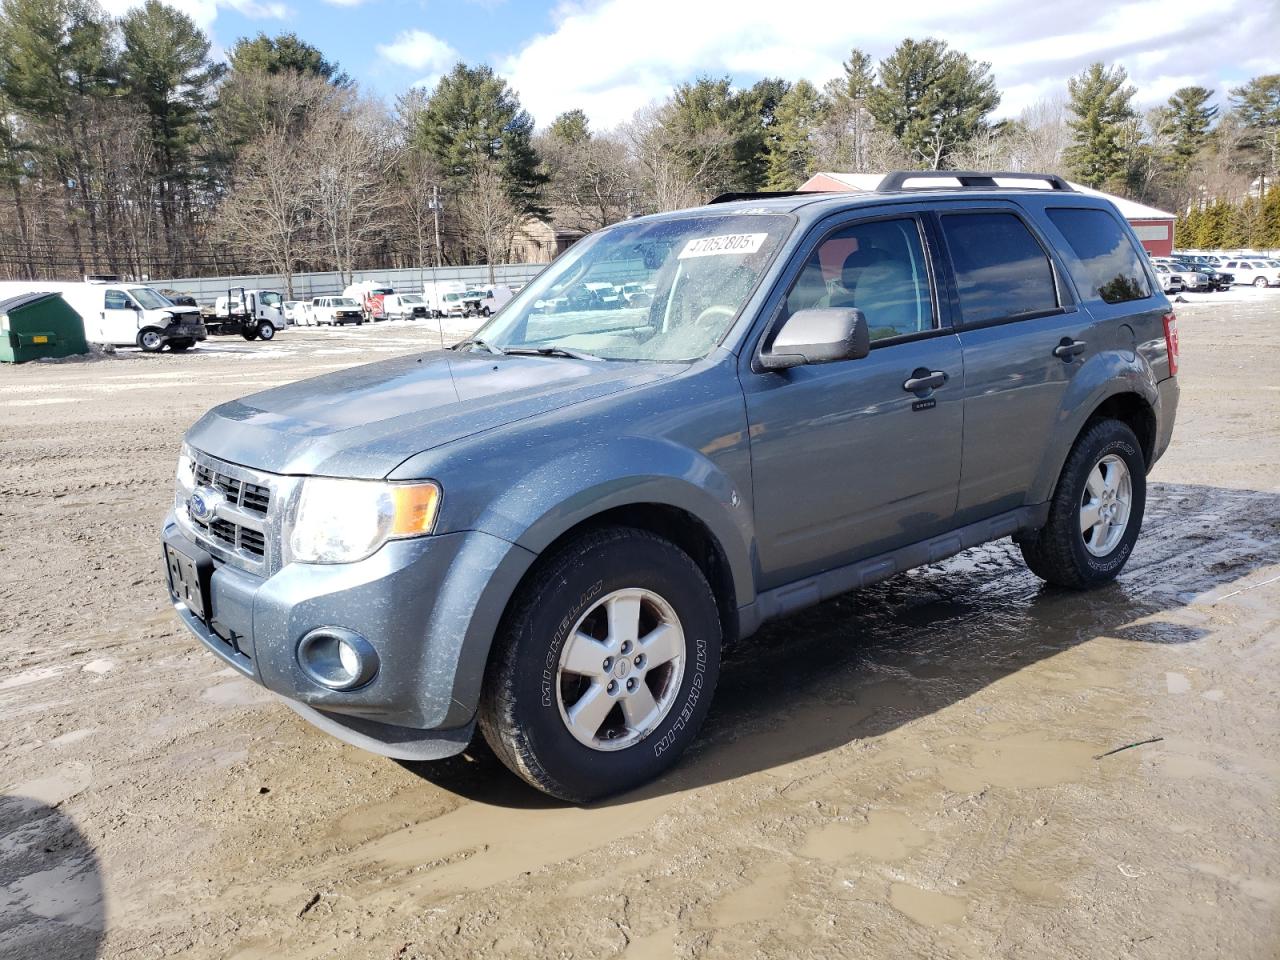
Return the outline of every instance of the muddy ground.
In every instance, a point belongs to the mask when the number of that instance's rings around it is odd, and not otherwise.
[[[861,591],[764,630],[732,653],[701,741],[670,776],[638,793],[585,809],[552,802],[522,786],[482,750],[442,764],[396,764],[331,740],[208,654],[181,629],[167,602],[157,543],[181,432],[209,406],[261,387],[433,343],[425,325],[288,332],[271,344],[219,341],[188,356],[126,354],[93,362],[0,369],[0,956],[11,958],[306,957],[362,958],[563,957],[996,957],[1275,958],[1280,951],[1280,363],[1280,295],[1182,306],[1183,402],[1172,452],[1154,469],[1145,531],[1119,583],[1088,595],[1043,589],[1007,540]],[[1099,759],[1108,749],[1163,738]]]

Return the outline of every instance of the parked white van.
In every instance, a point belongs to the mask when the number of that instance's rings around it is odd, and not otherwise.
[[[432,316],[442,316],[447,315],[451,304],[460,307],[462,295],[466,292],[467,286],[463,281],[449,280],[450,281],[424,282],[422,294],[425,302]]]
[[[0,283],[0,299],[25,293],[43,292],[58,293],[83,319],[87,342],[118,346],[137,346],[147,352],[158,352],[167,345],[175,352],[182,352],[208,336],[198,307],[176,305],[149,286],[134,283],[93,281],[79,282],[14,281]]]

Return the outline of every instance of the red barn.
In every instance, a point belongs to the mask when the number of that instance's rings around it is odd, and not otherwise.
[[[1131,225],[1144,248],[1153,256],[1170,256],[1173,250],[1175,214],[1073,183],[1072,187],[1080,193],[1107,198],[1112,202]],[[815,173],[806,183],[799,187],[800,191],[835,192],[874,191],[883,179],[884,174],[854,174],[830,172]],[[1022,181],[1008,181],[1007,186],[1026,186]]]

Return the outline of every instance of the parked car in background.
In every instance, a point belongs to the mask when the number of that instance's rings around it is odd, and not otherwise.
[[[468,286],[461,281],[451,280],[442,281],[427,281],[422,284],[422,295],[432,316],[444,316],[449,314],[450,305],[454,305],[459,316],[466,307],[462,306],[460,296],[450,296],[454,294],[460,295],[466,292]]]
[[[386,319],[386,315],[382,303],[384,297],[395,292],[391,285],[384,282],[370,281],[361,281],[350,285],[343,291],[343,296],[355,299],[361,306],[365,319],[374,321]]]
[[[1210,292],[1214,289],[1214,285],[1208,273],[1201,269],[1196,265],[1168,258],[1156,258],[1153,262],[1167,267],[1181,277],[1185,290],[1193,292]]]
[[[416,294],[385,294],[382,299],[382,308],[387,320],[395,320],[424,319],[429,317],[431,312],[423,296]]]
[[[496,312],[512,298],[512,293],[509,287],[502,285],[496,285],[492,287],[474,288],[465,292],[463,296],[463,300],[466,314],[470,316],[480,316],[487,317]]]
[[[231,288],[227,294],[216,298],[213,315],[207,323],[210,333],[233,335],[238,333],[248,340],[260,339],[266,341],[272,340],[277,332],[287,326],[282,309],[283,299],[281,294],[275,291],[239,288]]]
[[[1259,288],[1275,285],[1280,286],[1280,267],[1268,265],[1267,260],[1261,258],[1251,259],[1228,259],[1223,264],[1223,268],[1235,276],[1237,284],[1249,284]]]
[[[281,309],[286,323],[292,325],[300,325],[304,324],[307,305],[307,301],[297,300],[288,300],[281,303]]]
[[[283,696],[300,715],[347,742],[403,760],[436,760],[463,752],[479,731],[503,763],[541,791],[575,802],[627,791],[666,772],[697,736],[717,686],[722,651],[773,619],[989,541],[1012,537],[1032,574],[1076,591],[1111,583],[1130,558],[1143,523],[1148,473],[1170,444],[1179,394],[1177,320],[1130,227],[1107,199],[1077,192],[1057,176],[996,174],[1051,183],[1054,189],[997,189],[994,175],[960,174],[967,188],[902,190],[934,173],[892,173],[876,192],[755,197],[623,221],[576,242],[470,340],[254,393],[211,410],[186,433],[162,535],[168,595],[182,624],[228,667]],[[620,308],[590,298],[578,312],[546,314],[535,305],[569,296],[594,275],[656,284],[650,305]]]
[[[340,297],[331,296],[314,298],[311,302],[310,316],[315,325],[345,325],[352,324],[359,325],[364,322],[364,310],[356,299],[344,296]]]
[[[199,309],[189,305],[176,305],[154,289],[141,283],[92,281],[80,282],[38,281],[0,282],[0,300],[27,293],[58,293],[83,319],[86,339],[89,343],[119,346],[138,346],[145,352],[158,352],[167,346],[174,352],[186,351],[199,341],[205,340],[208,334]]]
[[[1156,274],[1162,289],[1166,294],[1182,292],[1186,286],[1182,276],[1176,272],[1166,264],[1153,262],[1152,267]]]
[[[1209,291],[1224,291],[1230,289],[1234,282],[1234,275],[1220,270],[1206,260],[1173,258],[1171,265],[1175,270],[1190,270],[1207,276]]]
[[[165,288],[162,288],[157,291],[176,306],[189,306],[198,307],[199,305],[195,297],[185,293]]]

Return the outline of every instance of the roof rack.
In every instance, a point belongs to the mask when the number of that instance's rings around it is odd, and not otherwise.
[[[823,191],[814,191],[792,190],[789,191],[728,192],[721,194],[710,200],[709,204],[727,203],[746,200],[757,200],[809,195]]]
[[[875,191],[879,193],[909,189],[904,185],[910,180],[957,180],[963,189],[987,189],[998,188],[997,179],[1038,181],[1046,183],[1055,191],[1075,192],[1070,184],[1057,174],[994,171],[990,172],[937,170],[933,171],[895,171],[886,175]],[[951,185],[943,183],[915,189],[948,189]]]

